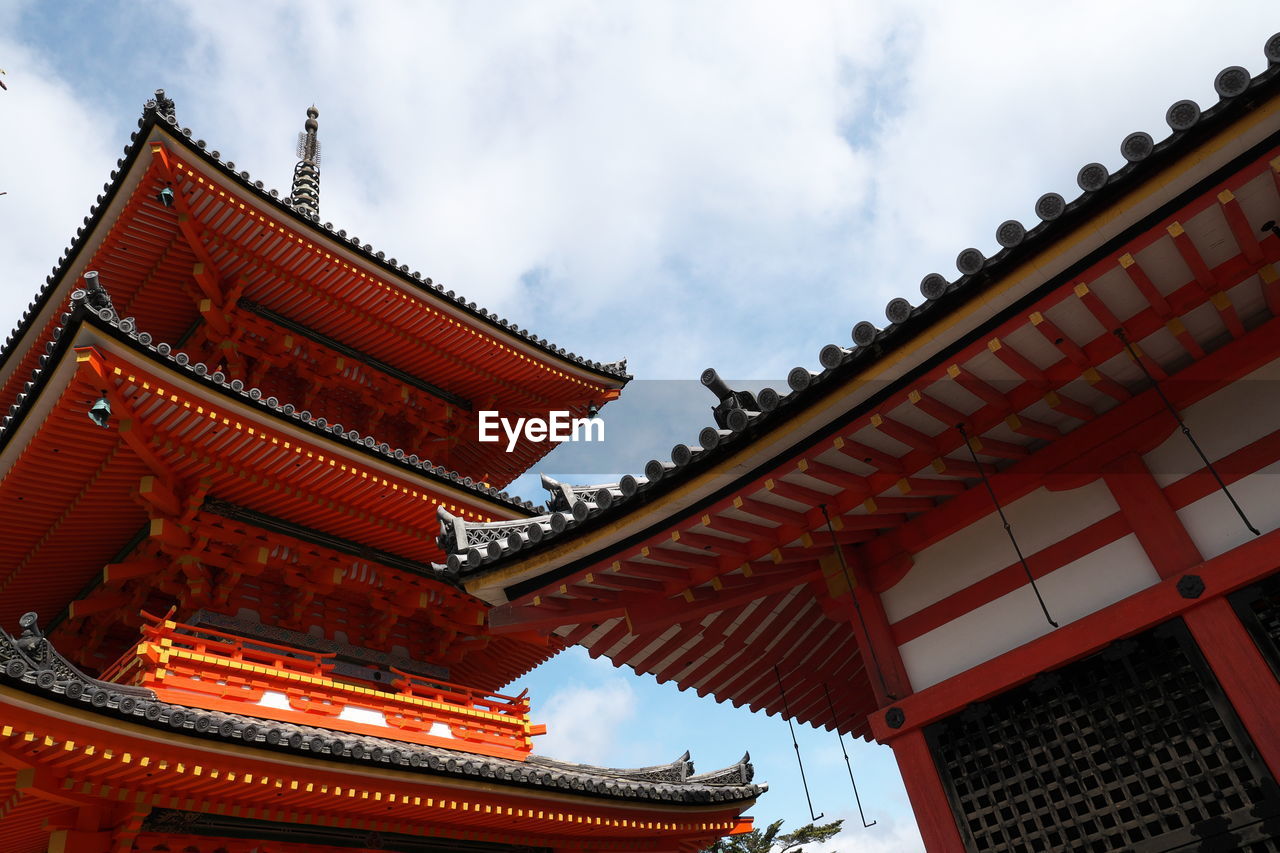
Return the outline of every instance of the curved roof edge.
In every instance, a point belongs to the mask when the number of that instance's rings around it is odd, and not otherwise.
[[[67,331],[82,322],[88,322],[144,357],[186,374],[188,378],[238,402],[252,405],[277,418],[285,420],[318,436],[343,443],[355,450],[446,486],[466,492],[484,501],[500,505],[505,509],[525,514],[541,509],[497,489],[474,481],[386,443],[327,422],[324,418],[313,418],[310,412],[296,409],[291,403],[283,403],[273,396],[264,396],[258,388],[248,388],[239,380],[229,380],[218,371],[210,373],[205,364],[191,361],[185,352],[175,351],[169,344],[154,342],[150,334],[139,330],[130,318],[119,318],[109,302],[96,308],[89,304],[87,291],[78,290],[72,293],[71,310],[62,315],[51,340],[46,343],[35,370],[0,423],[0,448],[4,447],[38,396],[49,376],[49,367],[55,363],[73,336]]]
[[[728,389],[711,368],[703,372],[701,381],[721,398],[713,409],[716,425],[703,428],[693,444],[676,444],[668,461],[652,459],[645,465],[643,476],[627,475],[614,484],[570,486],[543,475],[543,484],[550,494],[546,512],[523,522],[471,523],[440,513],[440,543],[450,555],[448,565],[468,579],[512,563],[521,552],[540,552],[618,518],[683,483],[776,428],[795,413],[810,408],[853,377],[929,330],[935,320],[979,296],[1009,269],[1037,253],[1190,149],[1280,90],[1280,32],[1264,43],[1268,68],[1252,78],[1240,65],[1222,69],[1213,82],[1220,101],[1204,110],[1190,100],[1177,101],[1165,114],[1172,133],[1156,144],[1147,133],[1130,133],[1120,144],[1127,165],[1110,175],[1101,163],[1086,164],[1077,175],[1082,194],[1068,203],[1054,192],[1040,197],[1035,207],[1043,220],[1030,230],[1010,219],[996,229],[1002,250],[988,259],[976,248],[963,249],[956,261],[962,275],[953,282],[936,273],[925,276],[920,289],[926,300],[916,307],[901,297],[888,302],[884,329],[864,320],[852,327],[853,347],[829,344],[819,352],[820,371],[799,365],[788,372],[786,392],[767,388],[754,395]],[[521,594],[536,581],[519,582]]]

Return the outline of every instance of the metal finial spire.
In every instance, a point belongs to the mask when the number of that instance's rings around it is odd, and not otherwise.
[[[299,134],[297,148],[298,162],[295,167],[290,200],[294,208],[314,218],[318,216],[319,185],[320,144],[317,138],[318,124],[318,111],[313,104],[308,110],[303,132]]]

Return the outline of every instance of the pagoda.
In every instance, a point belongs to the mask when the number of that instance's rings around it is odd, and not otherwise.
[[[493,537],[500,526],[440,509],[443,542],[468,592],[494,606],[487,616],[493,636],[541,635],[707,697],[889,745],[897,760],[928,851],[1278,851],[1280,841],[1280,224],[1280,36],[1265,42],[1265,71],[1228,66],[1213,81],[1218,100],[1206,108],[1188,99],[1170,105],[1160,139],[1141,129],[1122,138],[1116,170],[1094,161],[1079,169],[1075,198],[1047,192],[1034,202],[1037,223],[1006,220],[994,230],[998,251],[960,250],[955,273],[925,275],[918,298],[889,301],[884,321],[853,324],[851,341],[830,344],[777,388],[737,391],[708,368],[701,380],[715,395],[711,425],[635,474],[596,487],[545,481],[550,497],[539,541]],[[821,785],[819,809],[831,809],[831,786]]]
[[[0,767],[0,833],[6,853],[420,851],[697,851],[721,836],[751,828],[743,813],[761,792],[748,761],[699,775],[688,758],[636,769],[589,767],[538,755],[529,696],[497,692],[567,644],[539,630],[489,631],[491,604],[464,589],[461,564],[437,541],[437,514],[490,531],[491,553],[559,532],[531,505],[500,490],[552,448],[551,440],[498,444],[478,441],[479,413],[593,415],[627,384],[626,364],[590,362],[490,313],[319,218],[318,110],[308,109],[289,195],[267,189],[177,123],[173,101],[158,90],[92,211],[0,353],[0,624]]]

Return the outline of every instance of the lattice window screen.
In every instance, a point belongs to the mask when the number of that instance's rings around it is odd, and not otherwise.
[[[1280,826],[1273,825],[1280,801],[1275,783],[1260,760],[1180,619],[1053,672],[929,727],[925,730],[969,849],[979,851],[1149,850],[1221,850],[1280,851]]]

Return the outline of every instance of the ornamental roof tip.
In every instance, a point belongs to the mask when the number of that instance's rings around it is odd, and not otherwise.
[[[156,100],[163,95],[163,90],[157,90],[157,97],[147,101],[135,132],[104,189],[110,191],[121,169],[136,156],[150,121],[170,127],[201,156],[271,205],[305,221],[311,227],[324,232],[331,238],[346,245],[368,261],[440,298],[543,351],[601,374],[626,382],[633,378],[626,370],[626,359],[605,363],[586,358],[548,341],[449,290],[440,284],[392,258],[329,222],[320,223],[318,219],[319,143],[315,142],[315,162],[310,162],[300,152],[298,165],[308,164],[302,193],[298,191],[300,177],[296,169],[292,194],[282,197],[277,190],[265,188],[262,180],[253,180],[247,171],[237,171],[234,161],[222,159],[219,150],[208,150],[205,140],[192,140],[192,130],[178,126],[171,99]],[[308,139],[314,141],[314,130],[310,128],[312,107],[308,112],[308,126],[301,135],[300,151]],[[100,200],[86,219],[86,224],[96,219],[103,208]],[[59,267],[55,267],[51,279],[60,277]]]
[[[99,281],[95,271],[85,273],[85,287],[74,290],[70,296],[71,310],[63,314],[31,377],[0,425],[0,440],[6,439],[10,426],[26,404],[34,400],[34,392],[46,377],[46,370],[70,326],[81,316],[89,317],[120,334],[136,349],[159,359],[220,392],[252,404],[277,416],[294,422],[314,432],[338,440],[362,452],[379,456],[401,467],[523,512],[534,511],[533,505],[496,488],[435,465],[429,460],[393,447],[370,436],[362,436],[355,430],[345,430],[341,424],[333,424],[274,396],[265,396],[257,387],[248,387],[239,379],[230,379],[220,371],[210,371],[205,363],[192,361],[189,355],[164,342],[155,342],[150,332],[140,331],[132,317],[119,318],[111,303],[108,291]]]
[[[529,549],[582,524],[633,498],[648,482],[646,478],[626,475],[616,483],[581,486],[566,484],[542,474],[542,485],[550,492],[546,510],[535,517],[507,521],[469,522],[450,513],[442,507],[436,509],[440,532],[437,542],[448,555],[447,570],[453,577],[469,573],[521,551]]]
[[[1250,105],[1249,95],[1280,80],[1280,36],[1280,32],[1268,38],[1264,48],[1269,67],[1253,78],[1240,66],[1227,67],[1214,78],[1219,102],[1204,110],[1188,99],[1171,105],[1165,117],[1172,133],[1158,143],[1146,132],[1131,133],[1122,140],[1121,151],[1127,164],[1112,174],[1099,162],[1082,167],[1076,179],[1083,193],[1069,203],[1058,193],[1045,193],[1034,206],[1041,221],[1029,230],[1016,220],[1006,220],[995,230],[1000,251],[988,258],[976,247],[959,252],[956,263],[960,276],[952,280],[937,272],[923,276],[919,288],[923,301],[916,306],[901,296],[890,301],[885,308],[886,324],[883,328],[870,321],[860,321],[851,328],[852,346],[829,344],[819,352],[820,371],[797,365],[787,375],[787,388],[781,391],[768,387],[754,393],[733,391],[712,367],[702,372],[701,383],[715,394],[718,401],[712,408],[715,425],[702,429],[695,444],[677,444],[668,460],[652,459],[644,465],[644,477],[624,476],[618,484],[567,487],[544,475],[543,484],[553,495],[547,506],[562,518],[535,543],[542,545],[601,516],[615,517],[657,489],[670,488],[785,419],[786,415],[817,399],[829,386],[882,356],[888,349],[914,336],[953,305],[976,294],[982,285],[1108,201],[1178,150],[1180,143]],[[504,545],[468,553],[464,567],[472,571],[505,559],[522,549]],[[588,501],[588,495],[606,488],[612,497],[602,503]],[[480,525],[467,525],[467,536],[480,536]]]
[[[10,686],[85,710],[112,721],[124,720],[134,725],[174,731],[184,736],[352,764],[384,765],[426,776],[480,779],[526,788],[575,792],[588,796],[637,801],[664,801],[691,805],[740,802],[758,797],[766,788],[729,769],[694,779],[687,755],[671,764],[633,770],[598,768],[532,755],[523,762],[373,736],[357,735],[316,726],[285,723],[266,718],[199,709],[159,700],[151,689],[99,680],[88,676],[60,654],[39,628],[36,613],[27,613],[18,621],[23,632],[16,638],[0,627],[0,685]]]

